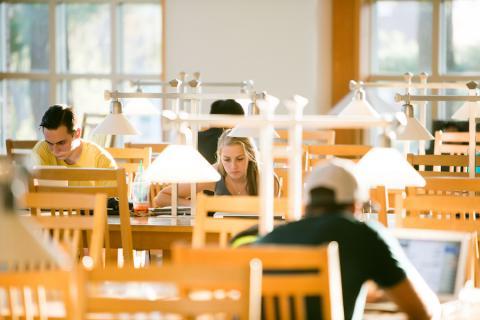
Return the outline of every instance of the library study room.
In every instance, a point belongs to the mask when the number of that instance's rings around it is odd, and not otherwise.
[[[480,320],[480,124],[480,34],[478,27],[480,0],[0,0],[0,319],[135,320],[159,319],[332,320]]]

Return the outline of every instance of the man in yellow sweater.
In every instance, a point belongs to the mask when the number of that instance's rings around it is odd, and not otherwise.
[[[81,128],[77,127],[76,116],[72,109],[66,106],[58,105],[53,105],[44,113],[40,126],[43,132],[45,140],[37,143],[32,151],[37,165],[51,166],[55,165],[59,166],[72,167],[109,168],[117,168],[115,161],[109,153],[101,147],[94,143],[81,139]]]

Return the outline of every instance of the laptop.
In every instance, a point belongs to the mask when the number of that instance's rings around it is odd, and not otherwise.
[[[433,291],[437,294],[441,302],[453,300],[457,298],[459,293],[466,281],[466,271],[469,247],[471,243],[471,234],[466,232],[417,229],[392,229],[394,235],[399,241],[408,258]]]
[[[463,232],[435,230],[415,229],[406,229],[399,228],[395,229],[389,229],[398,240],[407,257],[419,273],[429,286],[436,294],[441,302],[451,301],[457,299],[459,293],[466,281],[466,272],[468,253],[471,243],[471,233]],[[393,302],[381,302],[377,303],[366,303],[365,310],[386,311],[394,312],[399,310]]]

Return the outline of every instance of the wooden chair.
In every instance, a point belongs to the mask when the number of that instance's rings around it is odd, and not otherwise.
[[[370,189],[370,199],[378,208],[377,215],[378,213],[378,221],[384,225],[384,226],[388,227],[388,219],[389,203],[388,192],[385,187],[386,186],[379,186],[374,188]]]
[[[108,319],[118,319],[120,314],[124,315],[138,313],[156,313],[158,319],[159,313],[169,319],[169,315],[178,315],[182,319],[204,319],[205,315],[225,316],[220,319],[250,319],[259,320],[260,316],[261,270],[261,264],[257,261],[249,265],[247,262],[243,264],[229,267],[221,266],[190,265],[165,265],[161,267],[149,267],[140,269],[126,268],[98,269],[86,272],[86,281],[89,291],[99,285],[105,287],[105,283],[114,283],[117,294],[124,284],[124,292],[117,297],[110,294],[104,295],[100,292],[94,293],[87,293],[86,302],[86,309],[88,314],[109,315]],[[126,284],[132,282],[141,283],[137,292]],[[155,293],[153,285],[163,286],[164,290]],[[152,290],[143,293],[141,289],[152,285]]]
[[[76,285],[74,273],[70,270],[41,270],[43,271],[0,272],[0,310],[0,319],[69,319],[82,320],[81,311],[79,304],[79,298],[76,292]]]
[[[125,143],[125,148],[151,148],[152,152],[152,156],[158,155],[160,153],[167,147],[171,144],[167,143],[154,143],[150,144],[146,143]]]
[[[277,178],[278,178],[278,182],[280,191],[280,197],[288,197],[288,185],[289,179],[288,181],[289,174],[288,170],[290,170],[286,167],[274,167],[274,172]]]
[[[439,130],[435,132],[434,151],[434,155],[449,154],[457,154],[464,155],[468,154],[469,132],[444,132]],[[476,133],[476,152],[480,152],[480,145],[478,144],[480,141],[480,133]]]
[[[421,175],[425,177],[438,176],[463,177],[468,177],[468,155],[421,155],[407,154],[407,161],[418,170]],[[476,156],[476,166],[480,165],[480,157]],[[448,171],[441,171],[441,167],[448,169]]]
[[[333,242],[324,246],[283,246],[277,245],[242,247],[234,249],[213,247],[193,248],[177,244],[173,246],[173,263],[180,266],[191,264],[203,264],[211,266],[234,266],[243,264],[255,258],[261,259],[264,271],[265,270],[262,281],[263,311],[265,319],[290,319],[291,315],[295,313],[295,319],[306,319],[306,313],[305,296],[320,296],[322,308],[318,310],[322,315],[322,319],[343,319],[343,304],[338,249],[337,243]],[[279,308],[277,313],[275,306],[277,302]]]
[[[320,145],[324,144],[329,145],[333,145],[335,142],[335,130],[302,130],[302,143],[306,145]],[[275,142],[287,143],[288,141],[289,131],[286,129],[280,129],[275,131],[278,133],[279,137],[275,139]]]
[[[22,203],[25,207],[34,208],[32,217],[26,217],[34,220],[57,242],[63,245],[71,254],[73,258],[77,257],[82,253],[78,251],[83,247],[83,231],[89,231],[90,235],[85,239],[89,249],[87,254],[91,257],[94,266],[101,265],[102,249],[104,246],[104,239],[106,249],[109,249],[109,239],[107,235],[106,239],[107,217],[106,210],[107,202],[105,194],[91,194],[68,193],[58,193],[26,193],[22,199]],[[51,210],[51,216],[39,215],[40,208],[47,208]],[[88,215],[89,210],[93,210],[93,215]],[[83,216],[82,211],[88,214]]]
[[[38,141],[39,140],[18,140],[6,139],[6,149],[7,157],[12,161],[18,160],[22,160],[30,156],[32,150]]]
[[[259,197],[249,196],[209,196],[199,193],[197,196],[197,200],[195,218],[192,240],[192,246],[197,247],[205,246],[206,240],[206,235],[211,233],[219,235],[219,246],[226,247],[230,238],[234,235],[248,228],[258,224],[258,218],[235,218],[231,217],[225,218],[216,218],[208,216],[208,212],[246,213],[260,214],[260,201]],[[286,198],[275,198],[275,215],[283,215],[283,217],[288,217],[288,204]]]
[[[130,196],[130,188],[134,179],[139,166],[139,162],[142,161],[143,167],[145,170],[150,166],[151,162],[152,155],[152,151],[150,147],[144,148],[106,148],[106,151],[108,151],[116,161],[118,167],[124,168],[127,176],[128,193]]]
[[[458,197],[460,196],[416,195],[408,195],[404,201],[404,207],[405,213],[397,219],[397,225],[400,227],[457,231],[469,232],[473,232],[478,235],[480,232],[480,219],[476,216],[480,211],[480,197],[470,196]],[[476,285],[480,286],[480,258],[478,246],[478,238],[474,239],[475,245],[471,252],[474,252],[473,267],[474,271],[473,273]]]
[[[373,147],[365,145],[344,145],[336,144],[334,145],[314,145],[308,146],[307,157],[305,167],[307,171],[311,171],[314,166],[324,160],[333,157],[347,158],[357,162],[364,155]]]
[[[130,221],[130,214],[128,202],[127,186],[125,176],[125,169],[121,168],[120,169],[76,168],[52,168],[45,167],[32,170],[32,178],[30,182],[30,192],[57,192],[86,193],[90,194],[101,193],[105,194],[109,197],[118,197],[121,235],[124,263],[127,265],[133,264],[133,254],[132,235]],[[48,180],[67,180],[69,184],[76,182],[92,182],[92,184],[87,186],[48,186],[35,184],[35,179]],[[98,186],[93,184],[98,182]]]
[[[442,196],[420,195],[418,196],[407,196],[404,202],[404,206],[407,215],[412,216],[432,218],[451,219],[451,221],[460,220],[458,221],[476,220],[475,215],[480,212],[480,197],[464,196],[465,197],[451,196]]]
[[[457,196],[480,195],[480,178],[454,177],[425,177],[426,185],[423,187],[407,187],[407,195],[436,195]]]

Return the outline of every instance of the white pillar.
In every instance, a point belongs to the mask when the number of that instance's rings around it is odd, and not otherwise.
[[[259,232],[261,236],[273,230],[274,220],[274,183],[273,179],[274,175],[273,164],[273,149],[272,144],[274,133],[274,128],[272,124],[267,122],[267,124],[260,129],[260,186],[259,190],[260,204],[260,219]],[[261,114],[265,120],[270,120],[274,113],[274,111],[279,102],[277,98],[267,95],[264,99],[256,101]]]
[[[306,98],[296,95],[295,95],[292,100],[287,100],[285,104],[292,118],[292,123],[289,129],[289,138],[288,142],[290,151],[288,159],[288,189],[288,215],[286,218],[290,221],[298,220],[301,218],[302,206],[302,157],[303,153],[302,146],[302,137],[303,127],[298,121],[302,119],[304,108],[308,102]]]

